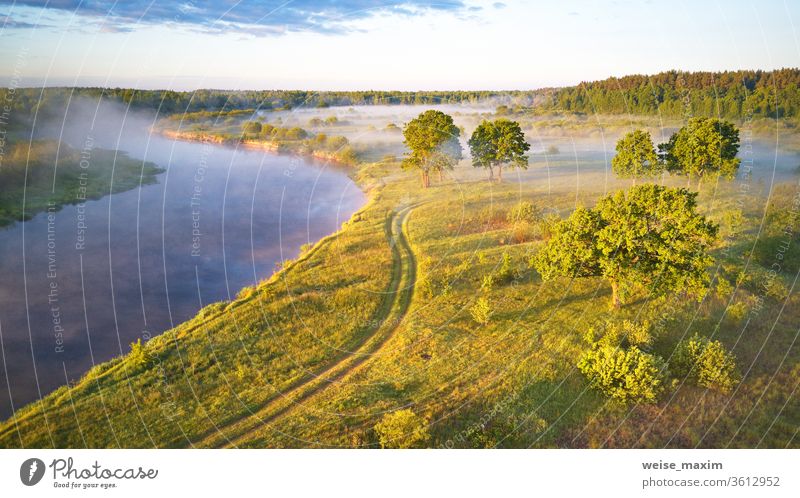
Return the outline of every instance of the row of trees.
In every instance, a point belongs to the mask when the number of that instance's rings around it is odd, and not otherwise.
[[[777,118],[800,117],[800,69],[793,68],[770,71],[683,72],[670,71],[652,75],[634,75],[591,82],[584,82],[576,86],[539,91],[540,108],[546,110],[576,112],[591,114],[645,114],[682,119],[687,113],[699,116],[716,117],[738,120],[747,116]]]
[[[739,131],[732,123],[714,118],[691,118],[686,125],[673,134],[667,143],[660,144],[657,151],[649,132],[642,130],[635,130],[625,135],[616,144],[616,154],[612,160],[612,169],[619,177],[636,179],[656,176],[666,171],[672,174],[687,176],[687,180],[695,178],[700,182],[705,178],[720,176],[731,179],[736,175],[741,161],[737,157],[740,144]],[[409,122],[403,130],[406,146],[411,150],[403,162],[403,167],[420,169],[423,187],[429,186],[430,171],[437,171],[441,177],[443,171],[452,169],[462,157],[460,138],[461,130],[455,125],[451,116],[435,110],[428,110]],[[488,169],[490,181],[497,170],[498,181],[502,181],[502,167],[527,169],[528,165],[527,151],[530,147],[518,123],[502,118],[494,121],[484,120],[474,131],[468,141],[473,166]]]
[[[455,125],[451,116],[436,110],[429,110],[422,113],[407,124],[404,129],[404,143],[410,150],[401,165],[405,168],[414,168],[420,171],[423,188],[430,185],[430,172],[435,171],[441,176],[444,171],[453,169],[454,165],[462,158],[462,147],[460,141],[461,130]],[[511,167],[527,168],[528,160],[526,153],[530,148],[518,123],[505,119],[500,119],[493,121],[485,120],[476,128],[468,141],[474,167],[488,168],[490,181],[494,180],[494,170],[498,171],[498,181],[502,181],[502,169],[505,164]]]
[[[535,107],[545,112],[560,111],[587,113],[657,114],[666,117],[682,117],[689,113],[699,116],[714,116],[730,119],[741,119],[746,116],[779,118],[800,116],[800,68],[769,71],[694,72],[669,71],[653,75],[634,75],[584,83],[571,87],[522,91],[443,91],[421,92],[385,91],[336,91],[320,92],[296,90],[263,90],[245,91],[223,90],[199,90],[188,92],[118,88],[0,88],[0,100],[27,114],[38,107],[41,112],[50,109],[58,114],[72,98],[85,97],[95,100],[105,98],[127,104],[134,108],[147,108],[167,114],[212,110],[249,109],[283,109],[380,104],[401,105],[423,105],[453,103],[475,103],[494,98],[508,104],[527,106],[535,102]]]
[[[48,88],[0,88],[0,101],[6,102],[15,110],[27,114],[35,110],[61,115],[69,102],[79,96],[97,101],[104,99],[121,102],[134,108],[155,110],[162,114],[243,109],[286,110],[297,108],[317,108],[333,106],[376,105],[423,105],[455,103],[474,103],[493,98],[510,97],[524,92],[472,91],[441,91],[419,92],[383,91],[328,91],[322,92],[295,90],[266,90],[250,91],[228,90],[199,90],[183,92],[167,90],[147,90],[124,88],[85,88],[52,87]]]
[[[696,178],[699,184],[704,178],[721,176],[730,179],[735,178],[741,161],[736,157],[740,143],[738,129],[732,123],[714,118],[691,118],[687,124],[672,135],[668,142],[658,146],[658,153],[653,144],[650,133],[643,130],[635,130],[625,135],[616,144],[616,154],[612,160],[612,169],[619,177],[636,179],[655,176],[667,171],[672,174],[685,175],[687,179]]]

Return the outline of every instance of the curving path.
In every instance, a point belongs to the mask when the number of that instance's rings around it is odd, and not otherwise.
[[[222,425],[216,430],[190,445],[199,447],[234,447],[247,441],[252,434],[298,406],[319,392],[336,383],[363,364],[372,356],[376,354],[395,333],[408,311],[416,281],[417,264],[406,235],[407,217],[416,206],[409,206],[387,217],[386,228],[387,239],[392,251],[392,277],[381,303],[370,322],[376,324],[363,342],[353,351],[317,372],[310,373],[295,382],[282,392],[270,398],[257,410]]]

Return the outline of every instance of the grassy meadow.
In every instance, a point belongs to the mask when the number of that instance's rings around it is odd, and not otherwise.
[[[356,116],[326,126],[350,133],[348,145],[359,160],[349,172],[371,199],[341,230],[317,243],[258,286],[243,289],[234,301],[209,304],[193,319],[133,347],[131,354],[97,365],[82,378],[21,409],[0,425],[0,447],[380,447],[374,428],[385,414],[408,408],[428,422],[428,447],[799,447],[800,431],[800,349],[796,343],[800,321],[800,296],[795,286],[800,266],[798,215],[800,188],[796,179],[772,187],[756,180],[706,182],[700,186],[699,210],[720,225],[720,236],[713,248],[712,288],[699,302],[680,294],[654,298],[644,290],[632,293],[619,311],[610,309],[611,286],[601,278],[562,278],[544,283],[529,262],[551,236],[554,224],[580,206],[592,206],[602,196],[632,184],[613,177],[603,153],[580,157],[580,144],[598,124],[575,118],[518,116],[533,147],[528,171],[506,171],[503,183],[491,183],[466,160],[424,190],[414,172],[401,170],[397,145],[402,138],[382,121],[356,126]],[[648,349],[668,360],[681,340],[698,333],[717,339],[735,354],[743,381],[728,394],[709,390],[672,377],[656,404],[620,404],[591,389],[576,365],[587,349],[586,331],[625,321],[647,325],[654,338]],[[536,216],[520,221],[509,215],[521,201],[535,205]],[[608,150],[627,123],[617,117],[618,128],[599,126]],[[458,124],[469,131],[487,111],[456,116]],[[488,304],[488,318],[480,324],[473,311],[478,301]],[[658,182],[685,187],[685,180],[664,175]],[[224,124],[227,134],[246,119]],[[634,126],[658,125],[650,119]]]
[[[83,150],[79,151],[62,142],[47,140],[23,141],[7,141],[8,153],[3,159],[0,171],[0,227],[31,219],[34,215],[52,208],[58,209],[62,206],[100,198],[106,195],[127,191],[142,185],[156,183],[156,175],[164,171],[152,163],[136,160],[119,151],[94,148],[90,144]]]

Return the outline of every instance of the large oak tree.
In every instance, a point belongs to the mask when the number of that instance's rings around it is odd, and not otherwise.
[[[422,186],[426,188],[430,185],[430,171],[438,171],[441,176],[442,171],[452,169],[455,163],[462,158],[462,149],[459,142],[460,130],[454,123],[451,116],[436,110],[429,110],[422,113],[407,124],[403,130],[404,138],[404,143],[410,150],[401,164],[405,168],[416,168],[420,170]]]
[[[649,132],[642,130],[634,130],[623,137],[616,143],[616,154],[612,159],[612,170],[619,176],[623,178],[634,178],[634,184],[637,178],[654,176],[660,173],[662,169]]]
[[[660,152],[663,156],[667,169],[671,172],[685,175],[689,178],[698,178],[698,188],[703,178],[719,176],[731,179],[735,177],[741,161],[736,157],[740,142],[738,129],[732,123],[714,118],[691,118],[688,123],[672,136],[668,143],[659,145]]]
[[[489,169],[489,180],[493,179],[495,166],[498,170],[498,181],[502,181],[502,165],[508,165],[512,168],[517,167],[527,170],[528,160],[526,153],[530,146],[525,140],[524,134],[517,122],[504,119],[499,119],[494,121],[485,120],[476,128],[468,142],[474,167],[483,167]]]
[[[567,219],[557,225],[549,242],[533,259],[533,265],[546,281],[558,276],[581,277],[604,277],[610,282],[612,290],[611,304],[615,308],[620,306],[623,294],[639,285],[646,285],[655,296],[671,291],[682,291],[701,296],[708,285],[707,267],[713,262],[707,251],[716,237],[717,227],[696,211],[696,193],[682,188],[671,188],[650,184],[646,184],[605,196],[593,209],[579,208]]]

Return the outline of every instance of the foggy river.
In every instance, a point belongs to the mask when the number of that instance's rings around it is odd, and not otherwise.
[[[150,160],[167,171],[158,176],[158,183],[36,216],[33,220],[0,229],[0,326],[3,366],[0,370],[0,417],[5,418],[14,410],[65,383],[77,379],[94,364],[128,352],[130,342],[160,333],[194,315],[204,305],[234,297],[242,287],[254,284],[270,275],[279,261],[296,257],[300,247],[337,230],[366,199],[344,172],[326,164],[258,151],[175,141],[148,132],[153,117],[122,112],[118,106],[74,106],[66,122],[47,123],[36,133],[48,137],[61,137],[74,148],[85,151],[91,162],[91,149],[101,148],[125,150],[132,158]]]

